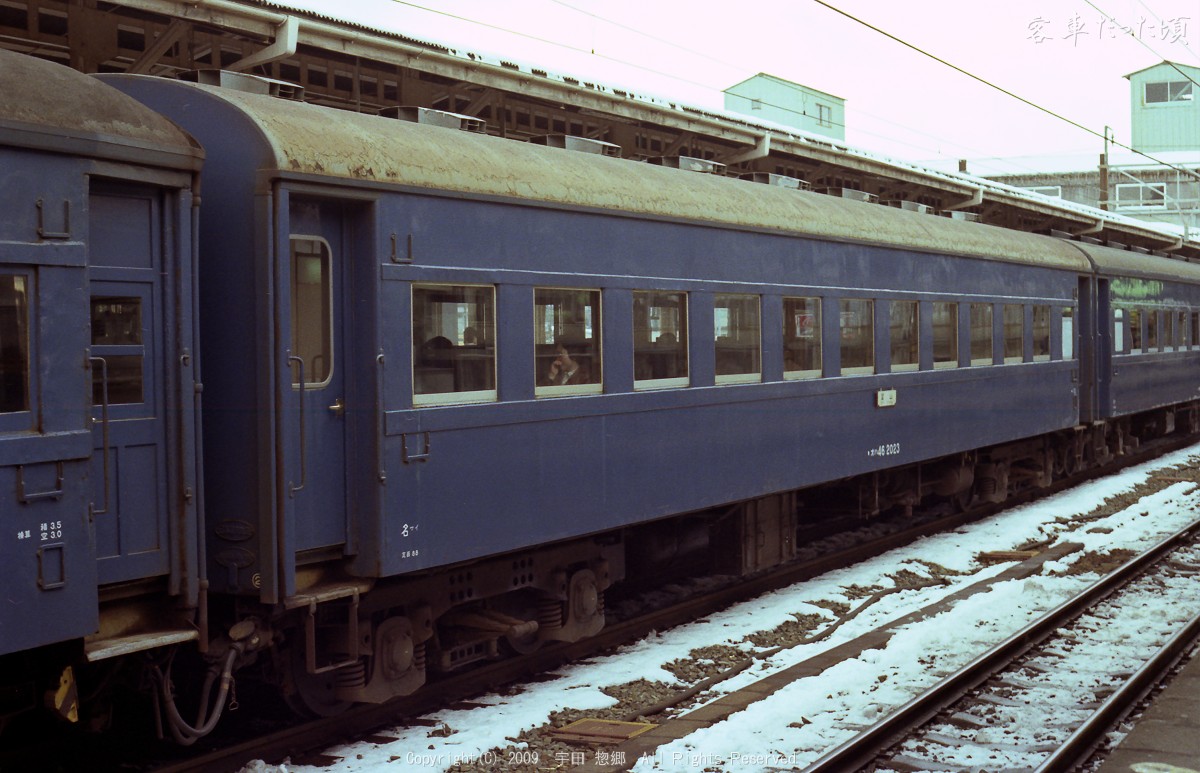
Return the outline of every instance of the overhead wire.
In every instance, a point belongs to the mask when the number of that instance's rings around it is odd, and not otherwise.
[[[594,48],[583,48],[494,24],[466,17],[406,0],[390,0],[395,4],[438,15],[578,53],[585,54],[692,86],[721,93],[711,85],[597,52]],[[560,0],[549,0],[563,7],[676,49],[744,73],[745,67],[681,45]],[[941,137],[855,107],[858,113],[881,123],[892,125],[912,134],[925,137],[936,143],[948,144],[981,157],[985,152],[949,138]],[[923,151],[945,156],[938,145],[924,145],[905,139],[898,139],[895,134],[885,134],[856,126],[854,130],[865,136],[874,137]],[[801,117],[817,119],[801,110],[764,101],[762,105]],[[843,122],[831,121],[832,126],[845,130],[850,127]],[[1014,161],[1007,161],[1021,169],[1024,165]],[[665,101],[679,101],[663,97]],[[1028,167],[1023,167],[1029,171],[1036,171]]]
[[[1125,32],[1135,41],[1141,45],[1161,60],[1161,62],[1167,64],[1183,77],[1194,85],[1200,86],[1198,82],[1175,63],[1159,53],[1147,43],[1141,36],[1134,34],[1130,31]],[[1119,22],[1113,17],[1090,0],[1084,0],[1084,2],[1114,24],[1120,27]]]
[[[955,71],[1004,94],[1026,105],[1116,146],[1148,159],[1152,162],[1200,180],[1200,173],[1170,163],[1113,139],[1108,136],[1015,93],[986,79],[945,60],[927,51],[822,0],[812,0],[818,4],[855,22]]]
[[[578,13],[678,50],[741,72],[745,72],[744,65],[735,64],[717,57],[706,51],[699,51],[626,24],[614,20],[562,0],[549,0],[553,3]],[[859,113],[882,123],[890,124],[915,134],[925,135],[931,139],[952,144],[960,148],[982,156],[983,152],[947,138],[936,137],[920,130],[855,107]],[[930,150],[941,155],[939,150],[897,138],[893,135],[884,135],[856,126],[855,130],[869,136],[877,137],[923,150]],[[801,110],[765,101],[761,101],[763,105],[801,117],[817,119]],[[707,88],[713,88],[708,84],[701,84],[678,76],[661,73],[627,62],[621,62],[632,67],[662,74],[682,82]],[[850,128],[847,124],[831,120],[832,126],[843,129]],[[590,53],[595,54],[594,47]]]
[[[813,0],[818,4],[984,85],[1082,131],[1175,171],[1200,179],[1200,174],[1169,163],[1117,141],[1106,135],[970,72],[822,0]],[[618,64],[705,89],[714,89],[710,85],[596,52],[595,48],[587,49],[426,6],[407,0],[391,0],[396,4],[435,14],[564,49],[597,57]],[[562,0],[550,0],[568,9],[719,64],[736,69],[740,67],[704,52],[700,52],[575,6]],[[884,135],[857,127],[857,131],[924,150],[929,149],[908,141],[898,139],[893,135]],[[803,117],[814,118],[799,110],[785,106],[762,102],[767,106]],[[892,120],[861,111],[864,115],[910,131],[914,130]],[[1084,1],[1115,23],[1113,19],[1089,1]],[[839,128],[848,128],[845,123],[833,122]],[[967,146],[954,142],[956,146],[969,150]],[[932,139],[938,138],[916,130]]]
[[[1138,4],[1142,7],[1161,25],[1165,23],[1163,18],[1146,4],[1143,0],[1138,0]],[[1189,47],[1187,50],[1192,57],[1200,61],[1200,53]],[[1115,21],[1112,17],[1108,17],[1112,20]],[[1163,61],[1167,61],[1165,57]]]

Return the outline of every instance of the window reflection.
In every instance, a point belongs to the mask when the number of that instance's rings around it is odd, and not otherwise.
[[[972,303],[970,307],[970,349],[972,365],[990,365],[993,361],[993,309],[991,304],[984,304]]]
[[[1040,305],[1033,307],[1033,351],[1035,361],[1049,360],[1050,356],[1051,319],[1050,306]]]
[[[291,354],[303,360],[306,386],[321,386],[328,382],[332,374],[332,299],[331,254],[328,244],[321,239],[293,237],[291,241],[292,264],[291,269]],[[292,367],[293,385],[299,385],[300,369]]]
[[[534,297],[536,370],[535,379],[539,396],[601,392],[602,384],[600,290],[536,288]]]
[[[633,296],[634,375],[638,388],[646,388],[687,385],[688,373],[687,340],[687,295],[681,292],[634,291]]]
[[[1127,313],[1124,308],[1117,307],[1113,309],[1113,351],[1117,354],[1121,354],[1128,353],[1128,338],[1126,329]]]
[[[1020,305],[1005,304],[1002,308],[1004,359],[1005,363],[1018,363],[1023,361],[1024,329],[1024,307]]]
[[[759,296],[753,295],[717,294],[714,298],[714,330],[717,383],[740,383],[761,380],[761,360],[760,356],[761,338]]]
[[[785,378],[809,378],[820,377],[822,370],[822,343],[821,304],[820,299],[815,297],[783,298],[784,350]]]
[[[494,287],[435,285],[413,285],[413,352],[414,404],[495,400],[495,340]]]
[[[914,301],[892,301],[891,305],[890,322],[891,362],[893,371],[917,370],[919,364],[918,313],[918,303]]]
[[[1073,307],[1067,307],[1062,310],[1062,327],[1061,331],[1062,337],[1063,357],[1065,360],[1074,359],[1075,355],[1075,343],[1074,318],[1075,311]]]
[[[143,374],[144,349],[143,344],[143,318],[142,299],[135,297],[106,297],[92,296],[91,301],[91,328],[92,356],[104,359],[104,365],[93,367],[93,404],[100,405],[106,401],[110,405],[140,403],[144,401]]]
[[[874,336],[873,301],[864,299],[843,299],[839,301],[840,317],[841,374],[846,375],[858,375],[874,373]]]
[[[952,368],[958,366],[958,307],[956,303],[940,302],[933,302],[932,306],[933,350],[935,368]]]
[[[0,275],[0,413],[11,413],[29,410],[29,316],[26,277],[13,275]]]

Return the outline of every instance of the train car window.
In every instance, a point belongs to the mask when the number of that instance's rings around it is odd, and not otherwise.
[[[933,356],[935,369],[958,367],[958,303],[940,302],[932,302]]]
[[[414,406],[493,401],[497,399],[496,380],[495,290],[492,286],[416,285],[412,289],[413,372]]]
[[[918,334],[919,328],[918,305],[917,301],[892,301],[890,312],[890,330],[891,368],[893,372],[918,370],[919,366],[919,341]]]
[[[306,388],[320,387],[328,384],[332,375],[333,351],[333,336],[331,251],[327,242],[319,238],[293,236],[291,242],[291,354],[302,359],[304,364],[303,370]],[[293,385],[299,386],[300,368],[292,367]]]
[[[24,275],[0,275],[0,413],[14,413],[28,411],[30,394],[29,315],[27,280]]]
[[[971,362],[973,366],[989,365],[993,363],[993,309],[992,304],[972,303],[969,310],[970,316],[970,350]]]
[[[104,367],[93,367],[93,403],[100,406],[106,399],[109,405],[143,403],[143,365],[145,353],[143,343],[142,299],[135,297],[110,297],[92,296],[91,301],[91,354],[104,360]]]
[[[581,394],[594,394],[602,392],[601,331],[600,290],[534,288],[535,393],[538,398]]]
[[[1126,333],[1127,310],[1117,306],[1113,311],[1113,350],[1114,354],[1128,354],[1129,339]]]
[[[1141,310],[1137,309],[1128,309],[1129,346],[1129,353],[1134,354],[1141,353],[1143,348],[1142,323],[1142,317]]]
[[[1019,363],[1023,361],[1024,357],[1024,306],[1012,304],[1005,304],[1002,308],[1003,338],[1004,346],[1004,363]]]
[[[822,375],[821,298],[811,297],[783,298],[784,350],[784,378],[789,379],[818,378]]]
[[[842,299],[839,303],[840,311],[841,375],[865,375],[874,373],[874,302],[866,299]]]
[[[635,389],[650,389],[688,386],[689,381],[687,334],[687,294],[681,292],[636,291],[633,294],[633,329]]]
[[[1070,360],[1075,358],[1074,307],[1065,307],[1062,311],[1062,325],[1061,329],[1062,339],[1062,355],[1064,360]]]
[[[715,382],[719,384],[748,383],[761,380],[761,349],[760,300],[758,295],[716,294],[714,300]]]
[[[1190,338],[1192,348],[1196,348],[1200,347],[1200,311],[1191,311],[1190,316],[1191,323],[1190,328],[1191,334]]]
[[[1173,312],[1169,310],[1164,310],[1161,314],[1162,351],[1173,351],[1175,344],[1174,326],[1175,316]]]
[[[1033,307],[1032,321],[1033,327],[1033,352],[1035,361],[1048,361],[1050,357],[1051,325],[1051,310],[1049,306],[1039,305]]]
[[[1176,311],[1177,326],[1177,346],[1180,351],[1187,350],[1189,343],[1189,316],[1187,311]]]
[[[1157,351],[1159,346],[1159,314],[1157,310],[1147,309],[1144,315],[1146,320],[1145,351],[1150,352]]]

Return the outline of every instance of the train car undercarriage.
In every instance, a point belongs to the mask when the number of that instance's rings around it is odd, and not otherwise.
[[[1109,463],[1147,442],[1173,434],[1200,435],[1200,403],[1194,402],[896,468],[869,473],[822,486],[774,494],[555,545],[531,549],[419,575],[374,582],[340,576],[328,562],[303,569],[304,589],[291,603],[271,610],[241,600],[209,599],[208,616],[214,631],[228,628],[209,642],[202,655],[208,674],[200,690],[174,690],[170,650],[63,669],[79,652],[68,644],[0,662],[0,709],[7,718],[41,707],[62,718],[95,729],[111,724],[112,701],[92,704],[68,696],[85,696],[120,683],[138,692],[150,677],[157,709],[176,742],[191,743],[214,726],[236,676],[269,682],[300,714],[334,714],[357,702],[378,703],[413,693],[441,675],[484,661],[525,654],[553,641],[575,641],[596,634],[605,625],[606,595],[619,583],[633,587],[689,576],[722,575],[737,579],[795,560],[803,531],[824,520],[849,518],[852,522],[897,512],[904,515],[933,505],[960,511],[980,502],[999,504],[1022,490],[1048,487],[1054,482]],[[175,704],[181,692],[202,703],[195,723],[183,719]]]

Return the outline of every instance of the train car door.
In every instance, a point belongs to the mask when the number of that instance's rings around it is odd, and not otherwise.
[[[169,539],[166,404],[166,356],[164,332],[170,324],[164,305],[163,277],[170,274],[169,238],[163,232],[163,202],[156,188],[93,182],[89,196],[89,291],[94,453],[92,457],[93,504],[99,579],[103,585],[162,574],[169,572]]]
[[[1074,350],[1078,359],[1079,371],[1079,423],[1088,424],[1096,420],[1097,389],[1095,344],[1097,327],[1103,327],[1102,319],[1098,318],[1097,301],[1091,277],[1080,276],[1078,286],[1078,310],[1074,335]]]
[[[300,446],[286,475],[289,498],[294,500],[296,552],[341,544],[346,540],[346,466],[345,409],[346,383],[344,326],[345,260],[341,207],[332,203],[293,199],[290,209],[289,259],[289,331],[286,352],[291,378],[291,389],[298,403],[298,412],[291,414]]]
[[[1097,278],[1096,296],[1095,355],[1095,369],[1096,418],[1104,419],[1112,417],[1113,412],[1111,397],[1111,381],[1113,365],[1113,315],[1111,301],[1110,281],[1105,278]]]

